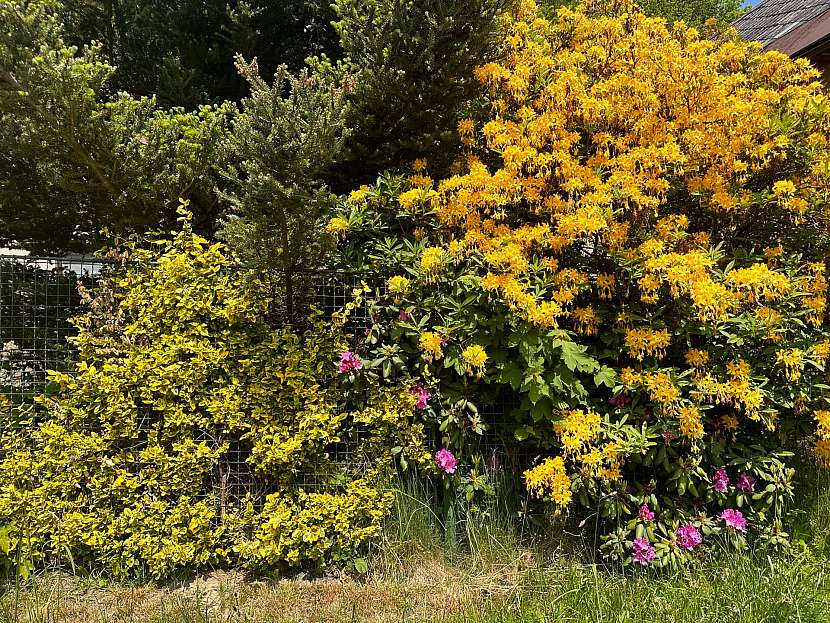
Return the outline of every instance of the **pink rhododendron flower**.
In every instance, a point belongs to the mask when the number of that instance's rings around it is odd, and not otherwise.
[[[418,383],[415,388],[412,389],[408,392],[412,395],[417,396],[416,408],[419,410],[425,410],[431,397],[430,392],[420,383]]]
[[[456,457],[448,450],[443,448],[435,454],[435,459],[436,463],[441,470],[448,474],[452,474],[456,471],[457,462]]]
[[[702,543],[702,536],[699,530],[694,526],[690,524],[685,524],[676,529],[676,535],[678,539],[678,543],[681,548],[688,550],[691,550]]]
[[[346,351],[341,354],[341,359],[338,365],[338,372],[343,373],[353,370],[358,370],[362,368],[364,362],[357,356],[350,351]]]
[[[407,321],[411,319],[413,315],[409,312],[402,308],[401,308],[399,312],[399,321]]]
[[[713,487],[715,491],[721,493],[727,490],[730,483],[729,477],[725,469],[721,468],[715,472],[712,480],[713,482]]]
[[[633,544],[633,559],[637,564],[646,565],[656,557],[656,553],[654,548],[650,543],[648,539],[644,537],[634,539]]]
[[[643,504],[639,510],[639,519],[643,521],[652,521],[654,518],[654,514],[649,508],[647,504]]]
[[[721,513],[720,518],[725,522],[727,526],[741,532],[746,532],[747,528],[746,520],[740,511],[733,509],[726,509]]]
[[[609,406],[617,407],[621,407],[625,406],[631,402],[631,398],[625,393],[620,394],[612,397],[607,401]]]
[[[755,489],[756,480],[746,473],[742,473],[739,477],[736,485],[738,489],[747,492],[753,492]]]

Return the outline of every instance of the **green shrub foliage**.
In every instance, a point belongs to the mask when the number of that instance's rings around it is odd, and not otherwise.
[[[271,300],[256,277],[231,268],[222,248],[193,235],[188,223],[170,240],[158,240],[153,252],[133,247],[129,263],[90,297],[90,311],[77,319],[79,360],[76,374],[52,373],[62,390],[57,398],[43,398],[21,427],[3,430],[0,469],[0,548],[25,569],[56,558],[69,558],[74,565],[100,566],[117,576],[166,576],[182,568],[194,569],[231,563],[257,568],[273,568],[349,558],[378,531],[391,502],[384,484],[396,464],[415,464],[427,460],[421,427],[413,422],[415,399],[406,384],[384,386],[358,368],[341,374],[337,364],[348,345],[343,330],[348,309],[327,322],[316,316],[307,332],[271,328],[265,320]],[[260,483],[238,502],[235,482]],[[349,448],[348,466],[335,461],[335,450]]]

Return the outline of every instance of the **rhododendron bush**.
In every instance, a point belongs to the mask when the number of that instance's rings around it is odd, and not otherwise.
[[[506,422],[492,424],[539,452],[539,460],[524,474],[528,492],[559,511],[598,507],[606,521],[605,554],[640,564],[679,565],[716,538],[741,547],[747,534],[777,545],[787,542],[781,523],[793,488],[792,450],[830,465],[830,420],[825,367],[830,351],[826,317],[826,262],[830,165],[828,97],[809,63],[741,41],[730,31],[699,32],[680,23],[671,29],[622,2],[590,2],[574,10],[562,8],[552,22],[539,17],[532,2],[522,2],[505,22],[502,60],[476,70],[487,101],[458,127],[465,149],[451,172],[430,171],[429,158],[417,161],[409,178],[387,177],[352,194],[329,225],[350,268],[393,270],[367,340],[368,360],[390,377],[417,372],[432,395],[429,409],[464,467],[477,436],[488,428],[480,408],[505,394],[518,393],[520,404]]]

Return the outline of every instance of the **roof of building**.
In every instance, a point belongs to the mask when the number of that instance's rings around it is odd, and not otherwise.
[[[830,10],[830,0],[766,0],[746,13],[732,24],[744,38],[762,42],[765,47],[788,34],[808,24],[824,13]]]

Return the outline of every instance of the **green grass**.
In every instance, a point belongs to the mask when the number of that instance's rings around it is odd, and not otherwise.
[[[579,567],[544,569],[528,574],[512,600],[487,604],[479,610],[466,612],[451,620],[487,623],[562,621],[631,622],[656,621],[684,622],[725,621],[732,623],[750,623],[796,621],[812,622],[830,621],[830,582],[828,561],[805,556],[786,559],[772,559],[737,557],[721,561],[705,569],[688,570],[670,577],[653,577],[643,574],[610,574],[594,568]]]
[[[590,564],[578,538],[563,541],[563,526],[550,526],[547,533],[530,524],[521,511],[521,499],[509,481],[496,479],[497,496],[477,507],[458,502],[450,525],[445,514],[423,501],[436,495],[423,482],[403,481],[396,497],[394,519],[388,522],[381,542],[370,552],[370,574],[363,578],[331,577],[310,581],[299,578],[263,581],[227,571],[204,575],[189,583],[161,586],[108,584],[100,579],[43,573],[19,587],[12,581],[0,595],[0,623],[265,623],[421,622],[474,623],[612,622],[729,623],[830,622],[830,474],[806,471],[798,496],[802,503],[788,522],[795,544],[790,554],[774,554],[761,551],[715,556],[703,564],[670,575],[639,569],[611,570]]]

